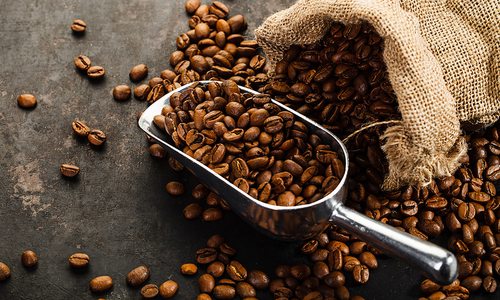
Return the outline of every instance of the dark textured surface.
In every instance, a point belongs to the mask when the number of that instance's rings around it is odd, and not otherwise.
[[[178,270],[181,263],[193,261],[193,253],[213,233],[222,232],[239,250],[238,258],[250,268],[259,268],[270,272],[277,263],[288,263],[302,259],[295,253],[295,245],[277,242],[256,233],[233,215],[227,215],[223,221],[212,224],[184,220],[181,212],[188,199],[168,197],[164,189],[165,182],[177,178],[192,187],[196,182],[195,177],[169,172],[165,161],[155,161],[147,154],[144,136],[135,124],[135,112],[145,108],[145,104],[134,100],[119,104],[111,99],[111,88],[120,83],[128,83],[128,71],[134,64],[145,63],[150,67],[150,74],[157,74],[168,66],[168,54],[173,51],[175,36],[188,28],[182,1],[165,0],[149,1],[140,0],[126,1],[59,1],[3,0],[0,12],[0,234],[0,260],[10,264],[13,274],[11,279],[0,284],[0,299],[98,299],[88,291],[88,282],[92,277],[105,274],[114,277],[115,286],[105,299],[140,299],[139,292],[125,287],[125,273],[139,264],[149,265],[153,273],[150,282],[159,283],[171,278],[179,282],[180,290],[176,299],[194,299],[197,292],[196,280],[183,277]],[[367,286],[351,289],[369,299],[411,299],[418,297],[417,284],[420,276],[412,269],[394,260],[383,259],[379,269],[373,272]],[[251,31],[267,16],[291,4],[293,0],[227,1],[234,13],[243,13],[249,21]],[[84,119],[90,126],[102,129],[110,137],[103,151],[95,151],[72,135],[70,123],[75,118]],[[95,65],[103,65],[107,71],[106,80],[93,84],[75,71],[72,61],[80,53],[88,55]],[[67,264],[67,256],[79,250],[91,255],[91,267],[84,273],[71,272]],[[35,250],[41,259],[36,271],[26,271],[20,264],[20,254],[27,248]],[[59,176],[58,165],[67,162],[77,163],[83,170],[76,181],[68,181]],[[24,91],[35,94],[40,102],[35,110],[27,111],[16,107],[16,96]],[[73,18],[83,18],[89,26],[85,36],[78,38],[72,35],[69,28]]]

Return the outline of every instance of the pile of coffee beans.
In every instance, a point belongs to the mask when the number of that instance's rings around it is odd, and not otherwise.
[[[134,88],[134,95],[136,99],[146,101],[150,104],[155,102],[165,94],[186,84],[201,80],[212,80],[231,79],[239,84],[256,89],[267,83],[266,59],[258,53],[258,43],[254,40],[247,40],[242,34],[247,27],[245,19],[242,15],[229,16],[229,8],[220,1],[213,1],[211,5],[201,4],[201,1],[186,1],[186,12],[192,15],[188,22],[190,29],[176,38],[177,50],[170,55],[169,61],[173,70],[167,69],[163,70],[158,77],[151,78],[147,84],[141,84]],[[147,76],[148,70],[144,64],[140,64],[131,69],[129,76],[133,82],[139,82]]]
[[[293,114],[272,103],[269,95],[242,93],[236,83],[230,79],[222,82],[211,82],[206,85],[196,82],[186,89],[171,95],[170,104],[164,107],[163,114],[155,117],[154,123],[171,137],[176,146],[234,184],[244,192],[259,200],[270,204],[282,206],[291,206],[311,203],[318,200],[335,189],[344,173],[343,163],[331,146],[323,143],[319,136],[310,133],[306,125],[295,119]]]
[[[396,98],[388,78],[385,64],[382,57],[383,39],[367,24],[348,24],[334,23],[325,37],[319,43],[304,47],[294,46],[284,53],[283,60],[277,63],[274,72],[274,78],[261,90],[272,94],[276,100],[292,107],[301,113],[314,119],[334,133],[342,137],[347,135],[368,123],[390,119],[400,119]]]

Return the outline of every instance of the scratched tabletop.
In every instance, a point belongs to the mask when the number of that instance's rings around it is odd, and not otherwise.
[[[176,299],[194,299],[198,290],[196,279],[183,277],[179,272],[180,264],[194,261],[194,253],[213,233],[221,233],[239,252],[237,257],[250,269],[261,269],[270,273],[278,263],[300,262],[305,258],[298,254],[296,244],[279,242],[259,234],[230,212],[220,222],[185,221],[181,211],[191,196],[172,198],[164,190],[165,182],[176,179],[191,187],[197,183],[195,177],[186,173],[178,174],[170,170],[166,162],[152,159],[148,153],[145,137],[136,125],[136,112],[145,109],[145,103],[134,100],[118,103],[112,99],[111,89],[121,83],[129,84],[128,73],[131,67],[140,63],[148,64],[151,76],[168,67],[168,56],[175,48],[175,37],[187,29],[187,20],[182,1],[175,0],[88,0],[84,1],[56,0],[2,0],[0,12],[0,260],[11,266],[12,278],[0,284],[0,299],[98,299],[88,289],[89,279],[101,275],[111,275],[115,282],[113,290],[105,295],[105,299],[140,299],[139,291],[126,287],[125,274],[142,263],[151,267],[151,282],[159,284],[171,278],[181,285]],[[354,286],[351,291],[368,299],[416,299],[419,295],[418,286],[421,276],[415,270],[394,259],[380,259],[379,268],[371,273],[369,282],[364,286]],[[294,0],[269,0],[237,1],[226,1],[232,12],[244,14],[249,24],[249,35],[267,16],[292,4]],[[70,123],[76,118],[86,120],[91,127],[102,129],[109,137],[105,147],[99,152],[73,137]],[[106,79],[94,84],[76,72],[73,65],[73,58],[80,53],[88,55],[94,63],[106,69]],[[74,252],[85,252],[91,256],[90,268],[82,272],[73,272],[68,266],[67,257]],[[20,264],[20,254],[27,249],[34,249],[40,257],[38,268],[29,272]],[[81,173],[76,180],[64,180],[59,173],[59,165],[68,161],[81,167]],[[16,104],[17,94],[32,93],[38,98],[38,107],[29,111],[21,109]],[[89,28],[81,39],[72,35],[69,27],[74,17],[85,20]],[[269,295],[260,294],[260,299],[270,299]]]

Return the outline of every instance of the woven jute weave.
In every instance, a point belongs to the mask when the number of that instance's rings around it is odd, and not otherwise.
[[[273,65],[282,58],[283,52],[293,44],[304,45],[316,43],[323,37],[333,22],[352,23],[369,22],[384,40],[384,60],[387,66],[389,79],[397,96],[402,122],[387,128],[382,136],[383,148],[389,163],[389,172],[382,187],[389,190],[406,185],[426,185],[432,178],[450,175],[458,168],[460,159],[466,152],[467,146],[461,134],[460,123],[466,121],[488,125],[496,121],[500,115],[500,0],[494,0],[358,0],[299,0],[292,6],[269,17],[255,32],[256,38]]]

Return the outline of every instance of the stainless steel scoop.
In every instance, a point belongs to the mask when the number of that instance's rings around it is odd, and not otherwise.
[[[346,197],[346,184],[348,173],[349,161],[347,149],[337,137],[313,121],[276,101],[272,101],[284,110],[289,111],[295,115],[296,119],[301,121],[308,126],[310,132],[319,135],[325,144],[330,144],[339,154],[339,158],[343,160],[345,172],[337,188],[332,192],[316,202],[300,206],[288,207],[275,206],[256,200],[204,165],[175,147],[174,143],[167,134],[157,129],[153,123],[154,116],[160,114],[163,107],[169,103],[170,97],[174,92],[180,92],[190,86],[185,85],[161,98],[153,104],[144,112],[139,120],[139,126],[169,152],[171,156],[177,160],[228,202],[234,212],[247,222],[262,232],[273,237],[284,240],[298,240],[310,238],[324,230],[330,223],[334,223],[390,255],[400,258],[423,271],[426,275],[434,280],[444,284],[450,284],[457,276],[457,262],[455,256],[450,252],[432,243],[421,240],[397,229],[377,221],[344,206],[343,203]],[[259,93],[244,87],[239,86],[242,91],[255,94]],[[200,84],[206,84],[210,81],[201,81]]]

